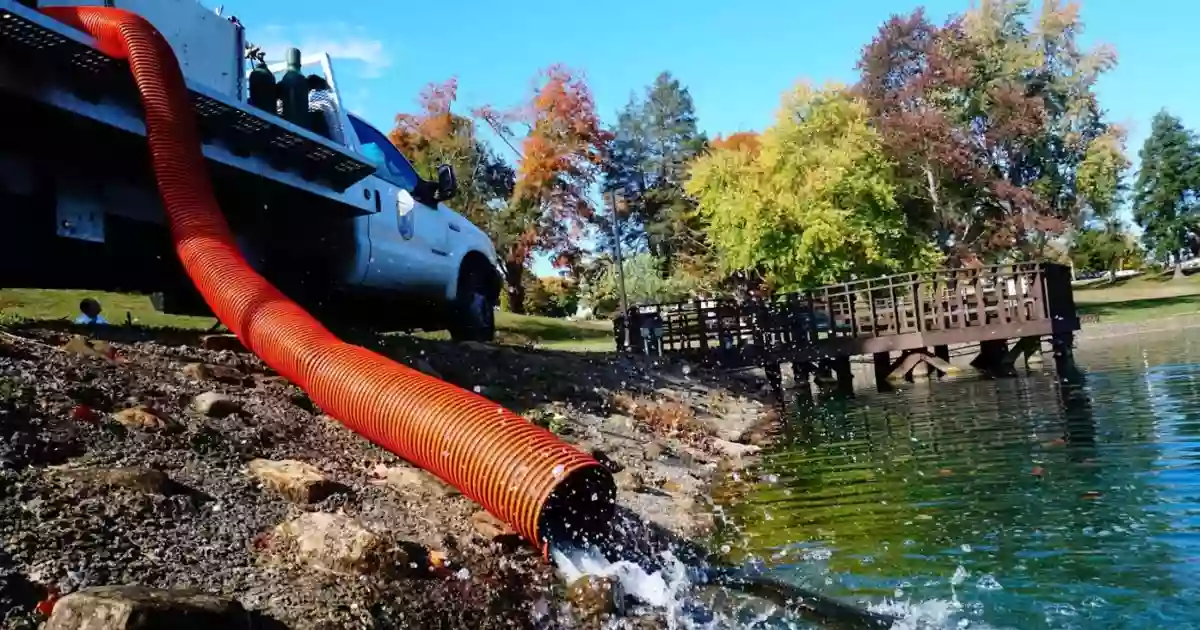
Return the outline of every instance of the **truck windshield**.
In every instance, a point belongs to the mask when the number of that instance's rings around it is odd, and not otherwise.
[[[377,175],[412,193],[415,188],[419,178],[414,168],[397,148],[380,132],[358,117],[351,115],[349,120],[360,143],[363,155],[377,166]]]

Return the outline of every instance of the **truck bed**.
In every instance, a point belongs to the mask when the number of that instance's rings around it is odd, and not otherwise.
[[[136,94],[126,62],[101,54],[92,38],[12,0],[0,0],[0,93],[2,99],[17,97],[84,119],[115,131],[145,137],[145,131]],[[342,146],[280,118],[188,80],[192,104],[204,140],[203,155],[223,169],[233,169],[251,177],[264,178],[289,189],[321,197],[335,203],[321,204],[353,215],[375,212],[374,206],[357,184],[376,170],[374,166]]]

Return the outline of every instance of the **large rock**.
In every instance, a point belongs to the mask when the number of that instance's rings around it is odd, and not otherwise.
[[[55,469],[55,473],[64,479],[101,488],[117,488],[137,491],[149,494],[169,495],[174,493],[180,488],[165,473],[149,468],[128,467],[124,468],[65,468]]]
[[[191,590],[159,590],[138,586],[106,586],[85,589],[68,595],[57,601],[43,630],[155,630],[163,628],[174,630],[248,629],[252,627],[247,611],[237,602]]]
[[[114,420],[126,428],[136,430],[155,431],[174,430],[179,428],[179,424],[161,416],[151,408],[139,405],[131,408],[125,409],[112,415]]]
[[[288,555],[295,562],[315,570],[345,575],[363,574],[385,571],[405,572],[428,568],[427,552],[422,558],[421,547],[414,545],[393,545],[355,520],[344,515],[327,513],[307,513],[277,526],[272,535],[271,549],[277,553]]]
[[[69,341],[60,348],[63,351],[87,357],[98,358],[104,359],[110,361],[116,361],[116,350],[104,341],[91,340],[81,335],[74,335]]]
[[[328,479],[314,466],[305,462],[294,460],[275,461],[264,459],[255,459],[248,464],[248,472],[265,486],[281,494],[290,500],[299,503],[313,503],[318,502],[341,489],[340,485]]]
[[[235,385],[245,385],[248,377],[238,369],[226,366],[200,363],[190,363],[181,368],[180,373],[188,379],[196,381],[213,381]]]
[[[422,492],[427,492],[440,497],[446,497],[459,496],[461,492],[434,475],[423,470],[407,466],[388,466],[380,464],[376,466],[372,472],[378,479],[373,483],[386,485],[395,489]]]
[[[192,402],[192,408],[199,413],[207,416],[221,418],[236,413],[240,410],[240,406],[232,397],[216,392],[209,391],[201,394],[195,397]]]

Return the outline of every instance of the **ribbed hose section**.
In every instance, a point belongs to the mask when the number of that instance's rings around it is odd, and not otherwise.
[[[351,429],[458,488],[544,552],[549,541],[574,534],[601,533],[613,513],[615,488],[611,475],[595,459],[491,401],[401,365],[368,350],[342,342],[256,272],[244,261],[212,192],[188,93],[175,55],[162,35],[142,17],[120,9],[87,7],[47,7],[43,13],[93,36],[107,55],[128,60],[143,104],[152,164],[178,256],[192,281],[219,319],[263,361],[306,391],[317,405]]]

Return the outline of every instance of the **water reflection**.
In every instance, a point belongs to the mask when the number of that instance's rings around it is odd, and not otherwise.
[[[1200,624],[1200,607],[1193,606],[1200,567],[1200,365],[1188,362],[1193,340],[1176,338],[1079,351],[1083,374],[1062,382],[1050,371],[999,381],[964,381],[912,386],[904,391],[833,402],[797,415],[781,445],[766,460],[762,483],[747,494],[725,496],[725,509],[742,527],[728,539],[732,555],[761,558],[774,576],[848,599],[957,602],[955,620],[1023,628],[1116,627],[1143,628]]]

